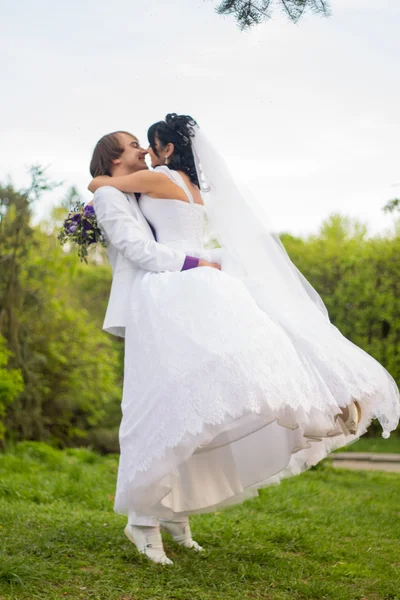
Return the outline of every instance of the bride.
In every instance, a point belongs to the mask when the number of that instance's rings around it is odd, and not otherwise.
[[[292,263],[277,239],[271,234],[263,213],[250,197],[241,195],[225,164],[192,118],[173,114],[150,127],[148,134],[153,172],[144,170],[121,177],[96,176],[89,187],[92,191],[110,185],[124,192],[140,192],[140,209],[155,231],[159,243],[221,265],[221,269],[195,268],[181,272],[146,272],[132,287],[131,294],[135,299],[126,329],[125,367],[120,438],[121,451],[115,507],[116,512],[151,516],[170,522],[185,522],[190,514],[212,511],[256,495],[257,490],[313,466],[334,449],[352,442],[365,432],[373,418],[379,418],[385,438],[397,425],[400,413],[399,392],[389,373],[375,360],[340,334],[330,321],[321,299]],[[207,251],[203,244],[205,221],[222,247]],[[157,549],[143,550],[153,561],[168,563],[159,537],[155,537]],[[138,545],[139,527],[134,527],[128,537]]]

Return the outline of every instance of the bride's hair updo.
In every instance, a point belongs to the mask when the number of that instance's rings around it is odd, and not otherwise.
[[[196,171],[194,158],[192,150],[191,139],[194,135],[194,128],[197,124],[195,120],[191,117],[186,115],[178,115],[174,112],[166,116],[164,121],[157,122],[150,127],[147,134],[149,143],[156,155],[160,156],[156,147],[156,137],[159,141],[162,149],[169,143],[174,144],[174,152],[169,158],[168,167],[173,170],[181,171],[187,175],[192,183],[200,187]]]

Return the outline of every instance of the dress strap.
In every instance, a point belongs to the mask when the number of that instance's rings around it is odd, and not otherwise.
[[[195,204],[194,199],[188,187],[183,178],[177,171],[169,169],[165,164],[161,166],[157,167],[157,171],[162,172],[166,175],[177,185],[185,192],[188,198],[190,204]]]

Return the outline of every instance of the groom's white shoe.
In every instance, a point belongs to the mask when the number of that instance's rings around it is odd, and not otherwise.
[[[138,526],[127,524],[124,530],[124,532],[129,541],[135,545],[140,553],[145,555],[152,561],[159,564],[170,565],[174,563],[166,556],[163,546],[159,527]]]
[[[161,530],[166,532],[170,534],[177,543],[187,548],[191,548],[198,552],[202,552],[203,548],[195,541],[192,538],[190,527],[188,519],[181,522],[177,522],[165,520],[160,520],[160,526]]]

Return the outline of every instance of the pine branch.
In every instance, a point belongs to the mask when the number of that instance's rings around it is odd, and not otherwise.
[[[398,198],[393,198],[395,199],[391,199],[383,208],[384,213],[392,213],[398,211],[400,211],[400,199]]]
[[[53,181],[48,178],[46,173],[47,167],[44,167],[39,164],[33,164],[29,169],[31,180],[29,187],[20,192],[27,197],[30,201],[39,199],[43,193],[47,191],[51,191],[56,188],[62,185],[64,183],[61,181]]]
[[[217,13],[223,15],[232,15],[236,20],[241,30],[247,29],[264,21],[271,18],[271,12],[274,4],[279,5],[286,15],[292,22],[297,23],[307,10],[324,16],[329,16],[330,12],[327,0],[223,0],[216,8]]]

